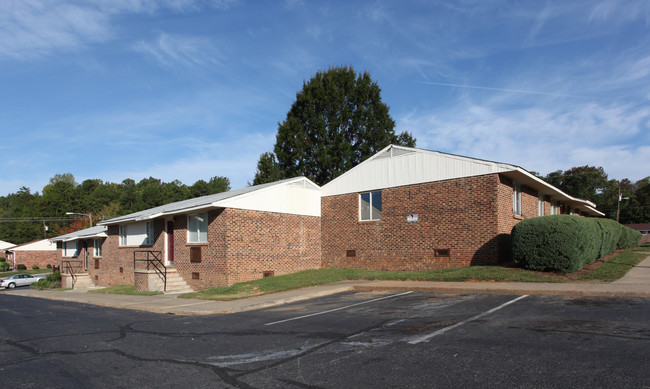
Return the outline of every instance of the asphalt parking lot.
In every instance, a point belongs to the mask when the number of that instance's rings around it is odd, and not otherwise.
[[[0,294],[0,376],[20,387],[236,387],[240,388],[443,387],[649,387],[650,299],[637,298],[530,296],[353,291],[275,307],[225,315],[178,316],[109,308],[64,301],[54,301]]]

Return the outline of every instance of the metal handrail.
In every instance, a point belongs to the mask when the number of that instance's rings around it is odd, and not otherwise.
[[[71,277],[72,279],[72,287],[73,289],[77,279],[77,275],[74,268],[78,268],[78,270],[82,270],[83,261],[79,260],[66,260],[61,262],[64,268]],[[77,266],[73,266],[74,263]]]
[[[162,251],[142,250],[135,250],[133,254],[134,254],[134,269],[136,269],[136,262],[147,262],[146,270],[154,269],[158,275],[162,279],[164,286],[164,291],[166,291],[166,287],[167,269],[161,259],[162,255]],[[138,253],[142,254],[146,254],[144,258],[138,258]]]

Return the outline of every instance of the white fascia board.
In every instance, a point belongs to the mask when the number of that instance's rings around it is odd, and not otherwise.
[[[587,200],[576,198],[566,193],[523,169],[517,166],[516,171],[521,174],[525,175],[528,179],[532,180],[537,184],[546,188],[541,194],[552,196],[550,198],[571,203],[570,205],[576,205],[586,210],[599,216],[606,216],[603,212],[596,210],[596,204]]]
[[[136,217],[132,220],[137,221],[146,221],[151,220],[164,215],[164,213],[163,212],[159,212],[157,213],[144,215],[137,217]]]

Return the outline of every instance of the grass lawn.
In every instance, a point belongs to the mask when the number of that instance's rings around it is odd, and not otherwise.
[[[134,290],[134,285],[130,284],[125,284],[123,285],[118,285],[110,287],[99,289],[89,290],[88,293],[109,294],[113,294],[136,295],[146,296],[157,295],[162,294],[162,292],[148,291],[142,291],[142,292]]]
[[[631,268],[648,256],[639,252],[650,252],[650,246],[644,245],[638,249],[622,252],[600,266],[594,271],[589,274],[563,278],[556,275],[528,271],[523,269],[498,266],[479,266],[431,271],[373,271],[354,269],[320,269],[238,283],[228,287],[210,288],[197,292],[180,295],[181,298],[195,298],[213,300],[231,300],[272,293],[347,280],[405,280],[428,281],[484,281],[507,282],[556,282],[579,281],[594,281],[609,282],[617,280],[627,273]]]
[[[429,281],[502,281],[535,282],[563,282],[556,278],[546,275],[518,269],[495,266],[475,266],[471,267],[430,271],[373,271],[354,269],[321,269],[304,271],[297,273],[239,283],[229,287],[211,288],[197,292],[181,295],[182,298],[197,298],[215,300],[230,300],[324,284],[347,280],[406,280]]]

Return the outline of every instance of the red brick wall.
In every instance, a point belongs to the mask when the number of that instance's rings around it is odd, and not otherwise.
[[[35,265],[42,269],[46,268],[48,264],[53,265],[57,264],[57,251],[47,251],[25,250],[26,251],[17,250],[13,252],[12,257],[6,259],[12,268],[14,265],[14,258],[16,266],[23,263],[29,271]]]
[[[225,210],[220,209],[208,212],[208,243],[201,244],[187,243],[187,215],[181,215],[174,217],[174,265],[187,284],[195,290],[199,290],[214,286],[228,286],[226,274],[226,219]],[[190,247],[201,247],[201,262],[190,262]],[[199,279],[193,279],[193,273],[198,275]]]
[[[179,273],[193,289],[198,290],[216,286],[228,286],[238,282],[262,278],[265,271],[272,271],[276,275],[286,274],[320,267],[320,222],[318,217],[314,217],[235,209],[224,209],[209,212],[208,244],[187,244],[186,216],[175,217],[174,226],[175,266]],[[190,247],[201,247],[201,263],[190,263]],[[198,274],[198,279],[191,277]]]
[[[418,270],[468,266],[472,264],[494,263],[498,258],[496,237],[498,228],[497,209],[496,205],[499,181],[499,175],[488,175],[382,189],[382,221],[358,221],[358,193],[322,197],[322,267],[350,267],[383,270]],[[449,257],[436,256],[436,249],[449,249]],[[418,214],[418,223],[407,223],[408,214]],[[355,257],[347,257],[347,250],[355,250]]]
[[[134,284],[134,268],[133,259],[135,250],[145,250],[160,251],[161,259],[164,252],[164,220],[154,220],[154,244],[149,246],[119,246],[119,226],[108,226],[107,237],[104,241],[102,247],[102,257],[96,258],[93,255],[93,240],[88,240],[89,257],[88,264],[88,272],[90,277],[97,286],[111,286],[123,284]],[[95,269],[95,259],[98,260],[99,269]],[[143,263],[139,263],[137,267],[143,267]]]

